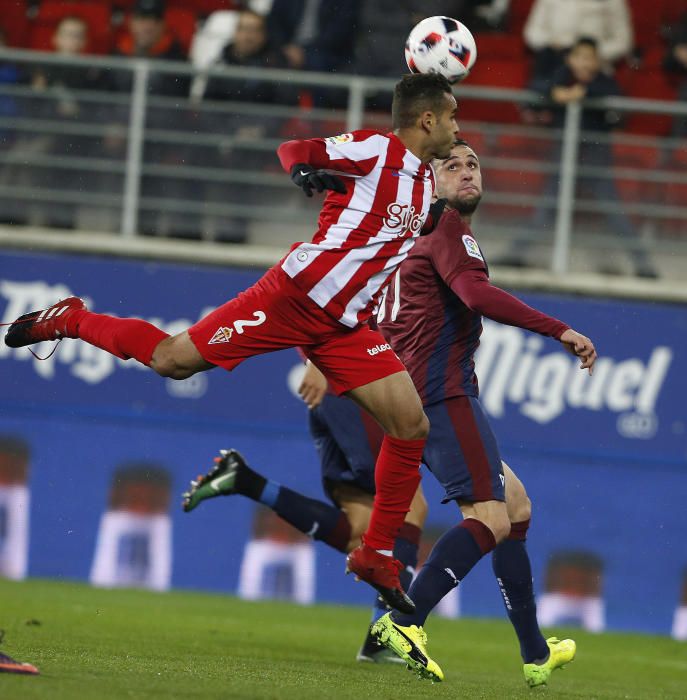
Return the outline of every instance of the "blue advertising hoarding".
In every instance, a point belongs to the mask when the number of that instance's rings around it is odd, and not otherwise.
[[[77,578],[103,585],[139,584],[162,589],[170,586],[256,595],[254,576],[269,549],[274,590],[288,589],[288,562],[315,561],[310,580],[297,583],[310,599],[348,603],[368,603],[370,592],[344,577],[342,555],[274,530],[268,538],[254,503],[238,497],[210,502],[191,514],[182,514],[178,501],[190,478],[206,470],[220,447],[237,447],[259,471],[313,497],[322,497],[316,453],[308,435],[306,409],[294,392],[301,363],[293,350],[252,359],[229,374],[218,369],[181,382],[163,379],[133,361],[123,362],[82,342],[65,340],[48,360],[38,361],[25,349],[12,350],[0,344],[0,447],[28,463],[0,481],[0,514],[25,520],[18,530],[0,526],[0,574],[10,575]],[[687,309],[682,306],[523,293],[524,300],[592,337],[601,355],[595,373],[589,378],[555,341],[487,321],[477,362],[482,401],[491,418],[504,458],[524,481],[534,505],[529,544],[542,615],[548,621],[578,620],[591,629],[633,629],[669,633],[684,600],[687,469],[686,412],[681,402],[687,388]],[[259,271],[78,256],[3,252],[0,256],[0,316],[3,323],[72,294],[83,296],[93,311],[144,318],[175,334],[258,279]],[[464,614],[500,615],[502,605],[489,563],[483,561],[461,586],[459,603]],[[459,519],[455,505],[440,505],[441,492],[427,473],[423,481],[430,505],[429,529],[439,531]],[[160,470],[161,493],[134,498],[120,485],[140,472]],[[248,541],[270,539],[270,547],[248,549]],[[37,347],[38,356],[48,356],[53,344]]]

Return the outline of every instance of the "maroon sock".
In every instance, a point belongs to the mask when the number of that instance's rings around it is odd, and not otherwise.
[[[367,531],[363,537],[365,544],[378,550],[393,550],[395,540],[402,525],[420,481],[419,467],[426,439],[404,440],[385,435],[375,468],[375,480],[376,492],[373,511]]]
[[[69,337],[79,338],[122,359],[134,358],[146,366],[150,364],[153,352],[157,345],[169,335],[146,321],[130,318],[119,318],[83,310],[79,310],[70,315],[66,325],[66,330]]]

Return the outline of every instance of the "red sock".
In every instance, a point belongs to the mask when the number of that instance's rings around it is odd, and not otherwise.
[[[404,440],[385,435],[375,468],[375,478],[376,492],[373,511],[367,531],[363,537],[365,544],[378,550],[393,550],[394,542],[403,523],[420,481],[419,467],[426,439]]]
[[[71,313],[66,325],[67,336],[79,338],[122,359],[134,358],[146,366],[150,364],[153,352],[157,345],[169,335],[151,324],[139,319],[119,318],[82,310]]]

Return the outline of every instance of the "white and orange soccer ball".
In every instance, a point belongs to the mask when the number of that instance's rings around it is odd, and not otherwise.
[[[450,83],[455,83],[464,79],[476,62],[477,54],[476,42],[468,28],[463,24],[452,18],[444,16],[433,16],[420,21],[411,31],[405,44],[405,55],[408,68],[415,73],[438,73],[447,78]]]

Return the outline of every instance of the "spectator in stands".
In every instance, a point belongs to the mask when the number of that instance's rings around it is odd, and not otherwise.
[[[566,52],[582,37],[590,37],[596,41],[599,54],[605,70],[632,51],[632,23],[626,0],[535,0],[524,29],[525,41],[536,57],[532,74],[535,80],[549,79],[557,69],[563,65]]]
[[[16,64],[10,61],[4,60],[0,60],[0,85],[17,85],[27,82],[27,77],[24,71]],[[0,116],[7,117],[16,117],[19,113],[19,107],[16,99],[10,95],[0,95]],[[9,131],[0,130],[0,144],[4,148],[13,140],[13,132]],[[6,36],[4,30],[0,26],[0,48],[6,46]]]
[[[213,165],[219,171],[227,172],[239,168],[250,173],[264,170],[272,162],[273,154],[260,148],[263,137],[278,132],[281,120],[270,116],[268,111],[257,106],[249,112],[227,110],[220,113],[210,112],[203,115],[203,132],[217,134],[217,147],[212,154],[199,150],[191,155],[200,165]],[[287,66],[286,56],[269,42],[265,17],[251,10],[246,9],[240,12],[232,41],[222,52],[220,65],[249,67],[282,68]],[[294,101],[295,97],[286,92],[291,89],[273,81],[260,80],[249,77],[235,78],[212,76],[208,82],[204,98],[212,100],[251,103],[274,103],[283,104]],[[261,198],[261,189],[256,185],[246,184],[238,190],[227,191],[226,183],[211,183],[206,188],[203,198],[205,202],[227,205],[239,205],[258,204]],[[242,242],[246,239],[247,221],[239,216],[207,217],[204,229],[206,237],[229,242]]]
[[[109,86],[106,75],[101,69],[82,63],[56,63],[50,62],[36,68],[32,78],[32,87],[36,93],[46,93],[42,99],[34,101],[33,113],[56,124],[74,122],[96,125],[107,112],[102,103],[79,98],[76,91],[85,90],[107,90]],[[74,228],[77,208],[74,193],[92,190],[93,179],[87,168],[67,169],[42,167],[33,171],[31,177],[33,185],[66,191],[67,201],[52,204],[47,208],[42,223],[51,227]],[[73,157],[88,158],[97,146],[92,137],[69,131],[35,139],[33,150],[66,159]],[[52,37],[52,43],[56,53],[67,58],[82,55],[88,44],[88,25],[80,17],[66,16],[58,24]]]
[[[544,95],[552,104],[552,126],[560,128],[564,125],[567,104],[584,100],[619,95],[620,89],[616,81],[602,70],[603,60],[594,38],[583,37],[578,39],[568,53],[564,65],[556,71]],[[650,262],[646,251],[631,220],[622,211],[613,177],[581,176],[577,184],[588,185],[592,195],[601,202],[614,206],[606,215],[607,226],[626,243],[637,276],[654,278],[658,275]],[[607,174],[613,163],[611,144],[607,134],[620,122],[617,113],[611,110],[587,107],[583,110],[581,128],[583,133],[579,144],[578,163],[580,167],[593,167],[600,171],[605,169]],[[517,240],[513,245],[511,253],[499,263],[521,267],[526,264],[525,256],[530,241]],[[533,228],[540,230],[551,228],[554,220],[554,210],[544,206],[534,215]],[[555,199],[559,186],[558,173],[548,181],[545,194],[548,198]],[[560,149],[551,156],[556,160],[560,160]]]
[[[329,72],[331,71],[352,72],[352,68],[359,4],[359,0],[275,0],[267,19],[270,39],[285,53],[290,68]]]
[[[678,99],[687,104],[687,14],[684,14],[670,32],[670,44],[664,60],[664,67],[668,72],[677,76],[680,81],[678,89]],[[687,116],[677,116],[674,120],[672,134],[676,138],[684,138],[687,134]]]
[[[220,60],[220,65],[270,68],[283,68],[287,66],[286,56],[271,44],[268,37],[265,17],[250,10],[242,10],[239,15],[233,39],[223,50]],[[275,82],[246,79],[240,80],[216,76],[209,79],[205,96],[210,99],[229,99],[250,102],[274,102],[277,92]]]
[[[9,118],[18,118],[21,114],[21,100],[10,94],[3,94],[3,86],[14,86],[25,84],[28,80],[26,73],[20,66],[8,60],[0,59],[0,117]],[[7,224],[25,224],[25,208],[12,196],[0,198],[0,223]],[[10,127],[4,128],[0,127],[0,152],[8,152],[15,146],[18,132]],[[17,183],[15,166],[11,163],[0,167],[0,192],[5,187]],[[0,48],[6,45],[6,36],[4,31],[0,26]]]
[[[80,106],[69,90],[88,89],[107,89],[108,87],[103,71],[98,68],[82,64],[76,65],[69,63],[47,63],[35,69],[32,78],[32,85],[35,90],[41,91],[48,87],[60,87],[64,89],[61,98],[51,103],[55,115],[66,118],[79,116]],[[84,55],[88,42],[88,26],[81,17],[69,16],[63,18],[56,27],[52,41],[56,53],[66,57]]]
[[[165,0],[136,0],[129,23],[129,31],[122,35],[116,45],[115,55],[137,58],[148,58],[158,60],[186,61],[186,55],[181,45],[167,26],[164,19],[165,9]],[[149,94],[176,96],[188,96],[189,80],[187,76],[176,76],[172,74],[150,71],[148,89]],[[127,91],[131,89],[132,81],[130,72],[116,71],[115,76],[118,90]]]

